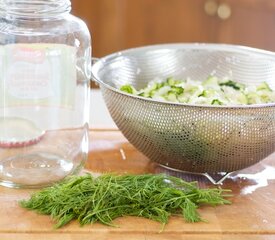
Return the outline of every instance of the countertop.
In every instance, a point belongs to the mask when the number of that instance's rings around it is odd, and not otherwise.
[[[43,216],[19,207],[18,200],[27,198],[35,190],[19,189],[11,189],[0,186],[0,239],[18,240],[31,239],[62,239],[66,240],[85,239],[115,239],[124,240],[139,239],[160,240],[165,239],[184,240],[205,239],[214,240],[218,239],[227,240],[242,240],[246,239],[259,240],[275,240],[275,154],[254,166],[236,173],[225,181],[222,187],[233,189],[232,205],[227,205],[215,207],[202,207],[199,211],[201,215],[208,222],[192,223],[187,223],[180,217],[172,217],[162,233],[160,231],[161,227],[160,223],[137,217],[123,217],[115,220],[115,224],[120,227],[110,227],[100,224],[87,225],[82,227],[75,221],[58,230],[53,229],[53,222],[49,216]],[[185,178],[183,174],[165,170],[149,160],[134,148],[123,136],[118,130],[103,129],[90,131],[90,146],[89,157],[84,170],[93,173],[111,172],[126,173],[155,173],[164,172]],[[201,179],[200,186],[212,186],[206,179]]]

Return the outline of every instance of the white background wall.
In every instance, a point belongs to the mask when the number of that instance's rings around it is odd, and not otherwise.
[[[103,98],[99,89],[93,89],[91,90],[90,105],[90,128],[108,128],[106,129],[113,128],[117,128],[111,117],[105,104]]]

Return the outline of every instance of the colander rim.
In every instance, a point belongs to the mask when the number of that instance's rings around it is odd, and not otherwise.
[[[235,104],[225,105],[213,105],[199,104],[181,103],[165,101],[158,100],[144,97],[140,96],[136,96],[122,91],[116,88],[111,86],[103,81],[97,76],[97,72],[103,67],[105,63],[109,62],[109,61],[121,56],[126,53],[129,53],[137,51],[149,50],[172,49],[194,49],[217,50],[232,51],[247,54],[248,52],[252,54],[257,54],[265,56],[267,60],[269,59],[275,60],[275,52],[241,45],[228,44],[200,43],[170,43],[168,44],[157,44],[131,48],[116,52],[105,56],[101,58],[95,58],[94,64],[92,66],[91,71],[92,79],[97,82],[100,86],[102,85],[110,90],[128,97],[158,104],[160,104],[189,107],[196,108],[203,108],[226,109],[248,109],[268,108],[275,107],[275,102],[271,103],[267,103],[246,105],[239,105]]]

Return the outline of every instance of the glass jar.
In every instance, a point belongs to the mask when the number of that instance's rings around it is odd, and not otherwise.
[[[71,4],[69,0],[0,0],[0,120],[0,184],[9,187],[39,187],[49,185],[60,180],[69,175],[77,173],[82,167],[88,155],[89,88],[91,59],[91,41],[88,29],[84,22],[70,14]]]

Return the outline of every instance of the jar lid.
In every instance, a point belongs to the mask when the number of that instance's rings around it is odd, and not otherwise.
[[[34,144],[35,144],[40,141],[45,133],[46,132],[40,129],[31,121],[27,119],[16,117],[3,117],[1,118],[0,119],[0,147],[5,148],[11,148],[28,146]]]

